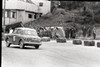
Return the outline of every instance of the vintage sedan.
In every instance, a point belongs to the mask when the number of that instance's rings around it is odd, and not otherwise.
[[[10,47],[11,44],[19,45],[21,49],[22,48],[23,48],[28,45],[34,46],[37,50],[41,44],[41,39],[37,34],[36,30],[34,29],[28,28],[20,27],[18,28],[14,28],[16,29],[12,32],[14,33],[11,33],[7,34],[5,39],[6,43],[6,46],[9,47]]]

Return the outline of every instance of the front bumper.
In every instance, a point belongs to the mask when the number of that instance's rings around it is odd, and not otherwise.
[[[35,42],[24,42],[25,45],[32,45],[30,46],[40,45],[43,43],[39,42],[41,43]]]

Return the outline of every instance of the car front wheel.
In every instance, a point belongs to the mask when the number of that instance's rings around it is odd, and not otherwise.
[[[19,44],[21,49],[25,48],[24,47],[24,42],[21,40]]]
[[[6,41],[6,47],[10,47],[11,44],[8,38]]]
[[[35,48],[38,49],[39,47],[39,45],[36,45]]]

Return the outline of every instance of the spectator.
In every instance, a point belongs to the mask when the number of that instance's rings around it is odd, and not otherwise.
[[[58,32],[59,28],[58,30],[58,27],[55,27],[56,33],[55,34],[56,38],[59,38],[60,36]]]
[[[71,31],[70,35],[71,33],[71,38],[75,38],[76,36],[75,32],[76,34],[76,32],[74,28],[73,29],[72,27]]]
[[[87,37],[90,37],[91,35],[91,28],[89,28],[87,32]]]
[[[76,37],[82,37],[83,31],[80,29],[76,35],[78,36]]]
[[[95,40],[96,36],[96,28],[94,26],[93,31],[93,37]]]
[[[39,31],[39,36],[42,37],[43,37],[43,28],[40,28]]]
[[[65,32],[66,36],[65,34],[66,38],[68,38],[69,40],[70,36],[70,32],[72,31],[68,28],[66,28]]]
[[[83,37],[86,37],[86,30],[87,30],[85,26],[82,28],[83,32]]]
[[[9,33],[13,33],[13,29],[11,27],[9,30]]]

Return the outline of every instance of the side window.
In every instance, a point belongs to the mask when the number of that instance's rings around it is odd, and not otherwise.
[[[18,33],[19,34],[23,35],[21,34],[23,34],[23,30],[19,30]]]
[[[23,31],[19,30],[18,29],[17,34],[22,34],[22,32]]]
[[[13,30],[15,31],[12,33],[16,34],[17,32],[17,30]]]
[[[17,30],[17,29],[12,33],[17,34],[22,34],[22,31],[21,30]]]

